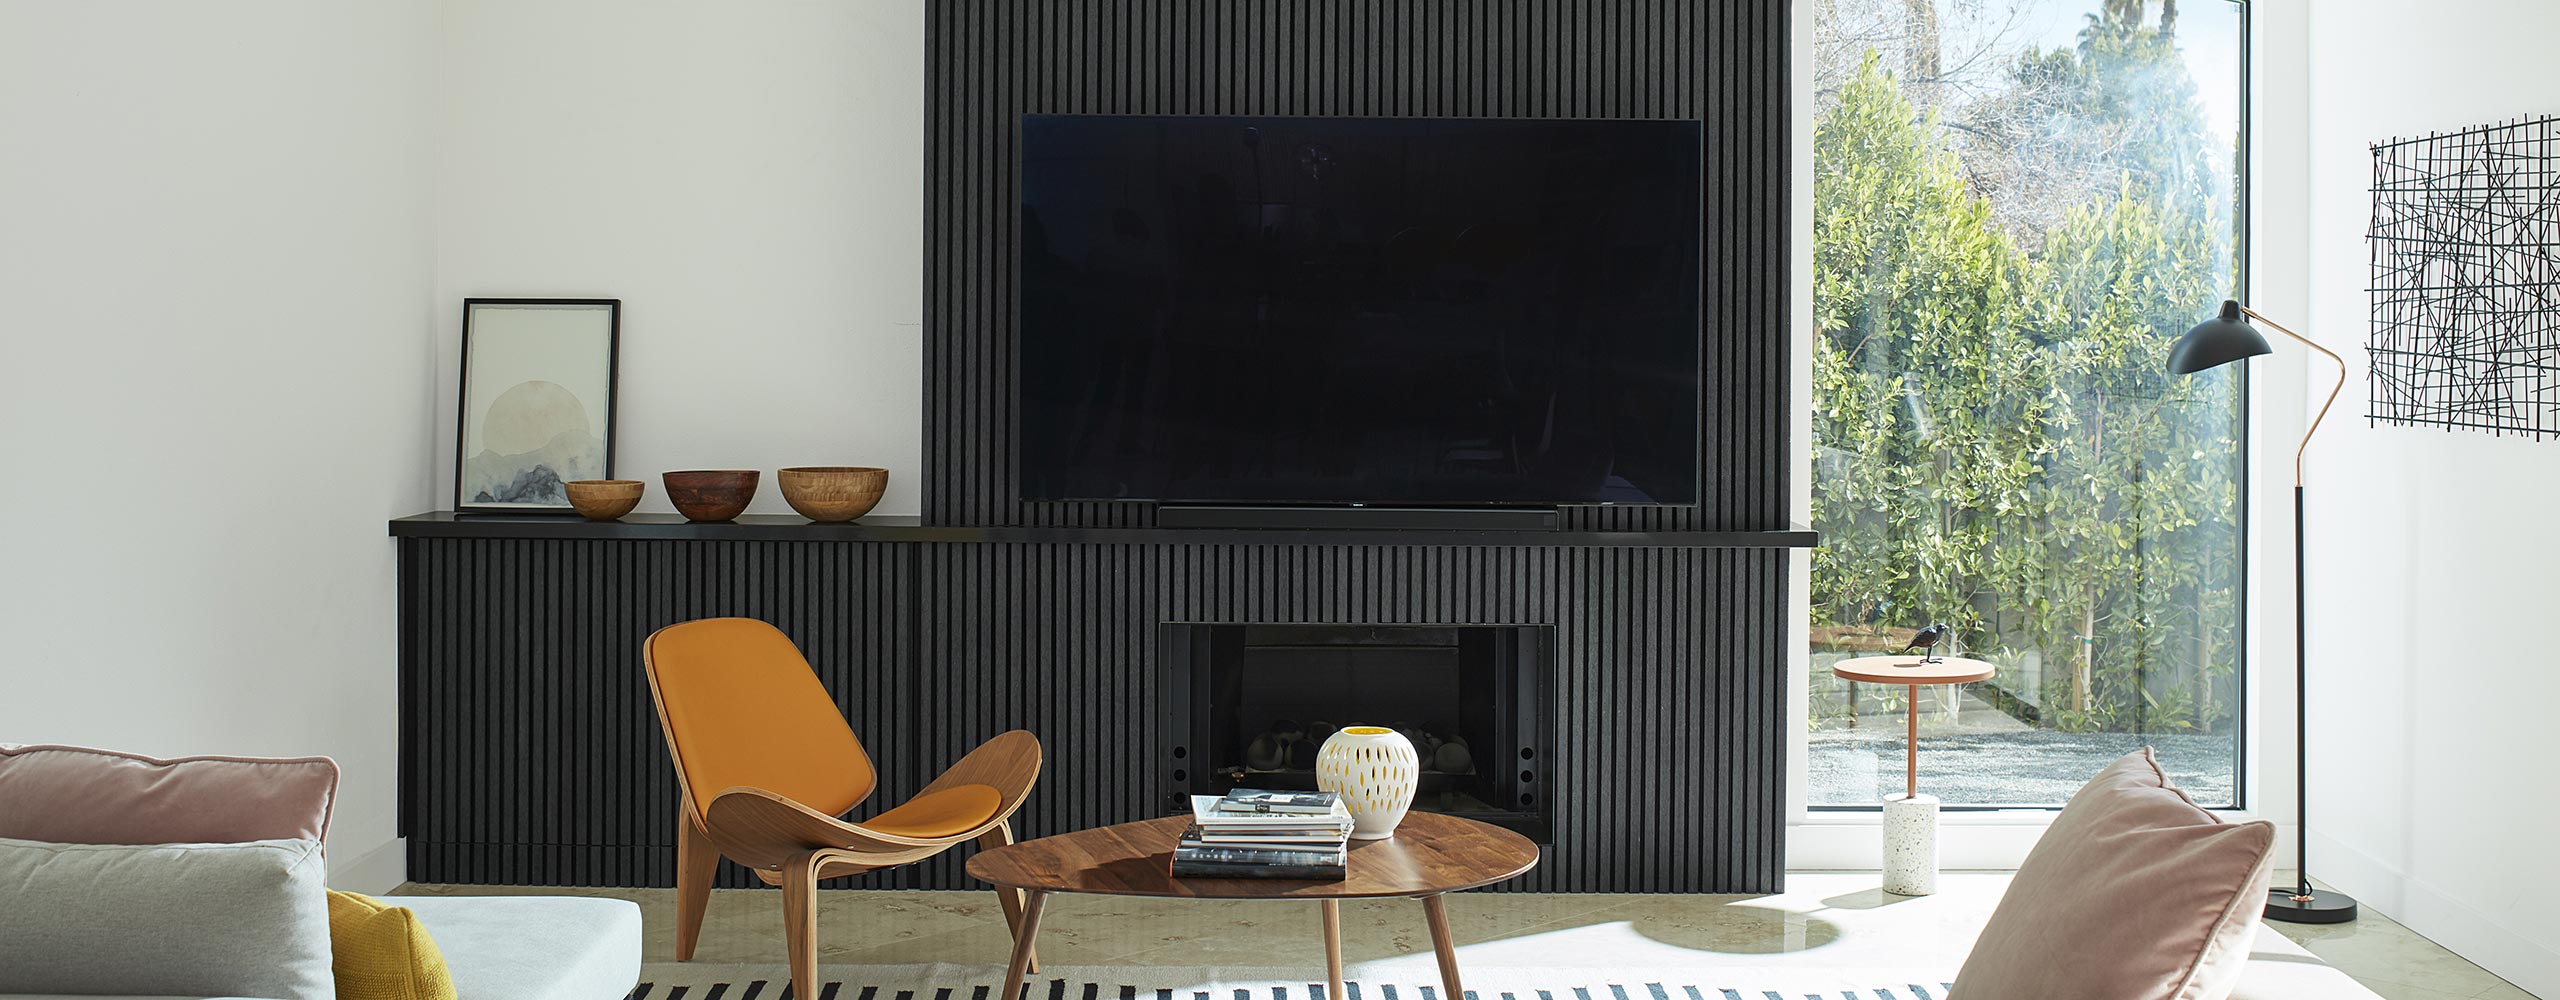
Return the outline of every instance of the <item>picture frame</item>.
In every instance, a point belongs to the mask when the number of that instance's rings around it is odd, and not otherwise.
[[[620,299],[466,298],[460,367],[453,508],[460,513],[575,514],[562,485],[569,481],[613,478]]]

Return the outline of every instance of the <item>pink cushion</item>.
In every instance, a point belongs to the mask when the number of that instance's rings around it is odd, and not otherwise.
[[[326,834],[338,777],[337,765],[326,757],[280,759],[204,756],[166,760],[76,746],[0,746],[0,838],[80,844],[238,843],[265,840],[322,840]]]
[[[2246,961],[2269,886],[2275,830],[2269,822],[2225,823],[2169,783],[2148,747],[2108,766],[2071,799],[2021,866],[1953,984],[1949,1000],[2062,997],[2078,1000],[2218,1000],[2230,994]]]

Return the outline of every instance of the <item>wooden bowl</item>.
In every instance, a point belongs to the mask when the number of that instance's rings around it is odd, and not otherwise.
[[[755,470],[690,470],[665,472],[662,478],[672,504],[692,522],[719,522],[732,520],[746,509],[757,489],[760,472]]]
[[[786,501],[799,513],[815,522],[844,522],[856,519],[871,511],[884,493],[888,478],[887,470],[873,467],[795,467],[778,470],[778,481]]]
[[[587,519],[597,521],[612,521],[630,512],[645,494],[645,482],[633,480],[584,480],[565,483],[564,487],[571,505]]]

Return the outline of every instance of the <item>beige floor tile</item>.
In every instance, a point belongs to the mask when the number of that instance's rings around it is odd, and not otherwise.
[[[2396,982],[2358,979],[2362,984],[2388,1000],[2472,1000],[2473,994],[2432,989]]]
[[[2392,995],[2384,984],[2460,997],[2471,997],[2505,984],[2500,978],[2383,916],[2368,912],[2352,923],[2333,925],[2298,925],[2268,924],[2296,940],[2315,955],[2385,995]]]

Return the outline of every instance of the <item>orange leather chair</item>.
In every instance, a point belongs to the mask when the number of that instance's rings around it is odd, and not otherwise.
[[[1042,752],[1037,737],[1020,729],[999,735],[968,754],[909,800],[858,824],[838,818],[868,797],[877,782],[872,762],[808,664],[787,636],[762,620],[727,618],[682,622],[659,629],[644,644],[644,659],[659,719],[679,778],[677,960],[692,959],[719,858],[724,855],[754,870],[766,883],[781,885],[791,970],[797,997],[816,997],[815,881],[912,863],[973,839],[984,848],[1012,843],[1009,820],[1038,776]],[[1000,888],[998,894],[1009,923],[1019,932],[1022,902],[1019,892]]]

